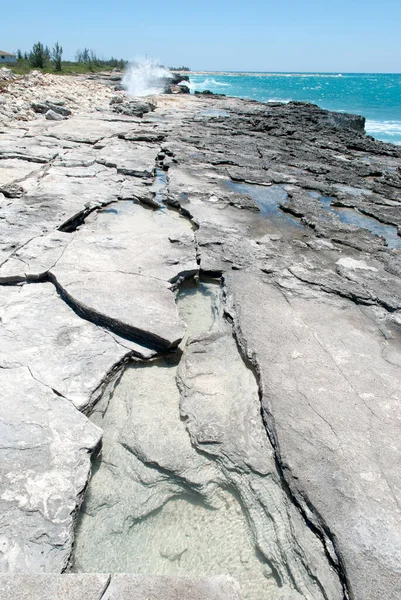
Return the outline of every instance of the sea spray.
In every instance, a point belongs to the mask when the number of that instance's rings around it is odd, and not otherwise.
[[[122,83],[131,96],[145,96],[162,93],[166,85],[172,77],[172,73],[152,58],[139,58],[128,65],[124,75]]]

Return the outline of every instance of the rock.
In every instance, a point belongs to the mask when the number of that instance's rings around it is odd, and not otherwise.
[[[164,561],[177,562],[183,571],[203,554],[205,542],[210,550],[202,559],[203,568],[210,568],[218,557],[220,567],[239,579],[245,590],[250,580],[256,592],[267,588],[272,599],[281,597],[275,580],[267,581],[252,549],[252,542],[247,533],[245,517],[249,520],[260,550],[268,559],[287,598],[299,598],[286,574],[288,570],[304,591],[306,597],[317,598],[308,591],[315,587],[290,550],[291,527],[295,527],[298,546],[311,553],[330,596],[336,597],[338,587],[330,569],[324,570],[325,559],[322,547],[307,548],[299,521],[289,523],[286,511],[281,512],[281,502],[286,500],[274,476],[275,470],[271,446],[262,427],[257,385],[253,374],[242,362],[229,326],[222,320],[222,309],[213,286],[208,286],[208,295],[184,297],[178,301],[182,316],[186,316],[190,335],[200,332],[183,349],[184,354],[178,373],[181,398],[176,383],[177,370],[174,359],[161,359],[152,366],[139,364],[126,370],[117,386],[108,391],[113,397],[112,406],[106,395],[92,417],[104,430],[103,459],[90,485],[76,541],[74,568],[80,570],[107,570],[111,564],[119,564],[125,571],[140,568],[157,570]],[[164,535],[160,540],[151,514],[158,508]],[[197,507],[192,508],[181,497],[196,490],[199,497]],[[132,527],[122,535],[112,535],[116,528],[124,530],[129,514],[133,520]],[[273,530],[264,531],[265,509],[275,524]],[[244,500],[245,516],[236,499],[237,495]],[[216,510],[209,511],[203,507],[202,498]],[[203,529],[194,537],[192,527],[197,532],[200,522]],[[224,530],[219,530],[221,517],[225,520]],[[110,493],[118,480],[118,493]],[[234,494],[225,494],[225,488],[234,489]],[[137,540],[136,550],[132,553],[132,541]],[[107,544],[108,553],[98,551]],[[211,304],[219,314],[210,313]],[[134,413],[129,408],[133,402],[136,408]],[[117,465],[111,472],[107,464]],[[283,555],[287,567],[282,567]],[[193,313],[194,303],[199,310]],[[242,554],[236,549],[240,543]]]
[[[155,106],[151,102],[147,102],[135,100],[122,101],[124,102],[115,103],[115,102],[111,104],[113,112],[124,115],[141,117],[145,114],[154,110]]]
[[[184,84],[174,85],[170,84],[172,85],[168,85],[164,90],[164,93],[171,94],[189,94],[190,92],[190,88]]]
[[[158,600],[181,600],[188,597],[194,600],[242,600],[238,584],[231,578],[222,576],[201,579],[193,577],[180,578],[176,577],[148,577],[133,575],[114,575],[110,585],[105,594],[104,600],[143,600],[147,599]]]
[[[181,83],[182,82],[190,82],[190,80],[189,76],[178,72],[171,72],[171,77],[169,80],[172,85],[177,85]]]
[[[46,113],[49,109],[49,104],[48,106],[47,102],[33,102],[31,105],[34,111],[41,114],[46,114]]]
[[[65,106],[66,102],[67,101],[61,98],[56,98],[50,97],[45,100],[45,104],[46,103],[50,105],[55,105],[61,107]]]
[[[225,97],[225,94],[218,94],[213,92],[209,90],[205,90],[201,91],[194,91],[194,95],[199,96],[212,97],[216,98],[217,97]]]
[[[3,373],[29,368],[52,399],[56,389],[58,402],[74,403],[88,411],[101,395],[92,418],[105,429],[103,459],[99,457],[79,523],[74,566],[99,564],[105,572],[121,569],[189,569],[194,547],[197,567],[241,575],[245,596],[258,586],[273,599],[400,599],[398,481],[400,447],[396,416],[399,398],[401,261],[400,238],[401,149],[365,136],[361,117],[340,116],[306,103],[263,103],[211,95],[159,96],[155,110],[143,118],[115,112],[113,100],[113,85],[106,77],[62,78],[39,73],[9,83],[0,111],[0,186],[14,186],[8,194],[0,193],[1,255],[0,279],[5,321],[2,325]],[[183,279],[200,274],[223,278],[225,302],[205,309],[198,301],[183,315],[177,312],[175,291],[185,298]],[[45,85],[47,99],[62,97],[77,114],[68,123],[47,121],[31,108],[31,102],[43,102]],[[53,560],[55,549],[43,556],[43,570],[60,570],[70,552],[74,517],[69,517],[61,561]],[[178,352],[135,365],[111,378],[127,358],[149,358],[176,347],[182,336]],[[40,544],[53,535],[53,521],[43,525]],[[220,318],[223,327],[203,330],[204,320]],[[197,322],[191,341],[184,332],[184,323]],[[35,461],[32,477],[41,476],[44,462]],[[65,331],[71,353],[55,344],[56,336],[65,342]],[[65,505],[78,507],[82,488]],[[166,173],[163,181],[152,181],[156,168]],[[18,397],[18,377],[12,380],[12,397]],[[30,553],[29,543],[17,561],[20,565]],[[178,367],[181,399],[175,384]],[[231,338],[231,320],[239,347]],[[83,560],[83,548],[92,556]]]
[[[61,575],[39,574],[3,575],[0,575],[0,600],[5,600],[11,598],[15,600],[53,600],[56,598],[63,598],[66,600],[99,600],[108,586],[110,579],[109,574],[65,574]]]
[[[110,101],[110,105],[117,104],[122,104],[124,102],[124,98],[123,96],[119,96],[115,95],[117,96],[113,96]]]
[[[100,119],[80,117],[76,119],[72,122],[62,123],[52,128],[47,134],[60,140],[65,140],[80,143],[94,144],[103,138],[116,134],[116,135],[129,130],[131,124],[125,123],[117,123],[110,121]]]
[[[17,184],[7,184],[9,185],[0,186],[0,192],[7,198],[19,198],[23,196],[24,194],[24,188],[21,186]]]
[[[3,67],[1,68],[0,69],[0,81],[11,81],[17,77],[10,68]]]
[[[110,139],[98,153],[96,159],[98,163],[117,168],[117,171],[126,175],[150,178],[154,175],[156,157],[159,148],[145,143],[134,143],[117,139]]]
[[[25,366],[36,380],[70,401],[81,410],[86,410],[95,403],[102,391],[105,381],[116,365],[132,354],[147,357],[152,356],[151,352],[140,346],[112,335],[108,332],[80,318],[62,301],[51,283],[39,283],[20,287],[8,286],[0,286],[1,319],[2,325],[0,332],[1,342],[0,364],[3,370]],[[45,343],[47,351],[46,355],[38,351]]]
[[[2,495],[0,501],[4,522],[1,534],[1,571],[16,573],[61,572],[67,565],[73,538],[74,514],[79,508],[89,475],[90,463],[89,456],[100,442],[102,432],[74,408],[69,401],[55,394],[50,387],[40,383],[35,379],[28,368],[17,365],[2,369],[0,374],[2,393],[1,413],[2,425],[1,464]],[[3,586],[0,595],[5,591]]]
[[[71,116],[72,112],[70,109],[66,108],[58,103],[57,104],[53,104],[49,102],[48,103],[49,109],[65,117]]]
[[[73,112],[69,109],[64,107],[65,101],[61,100],[54,103],[48,100],[44,101],[38,102],[32,102],[31,106],[35,112],[46,115],[50,112],[64,116],[70,116]],[[50,118],[53,120],[59,120],[52,117]],[[50,117],[45,117],[49,119]]]
[[[178,316],[173,295],[169,288],[179,277],[186,277],[196,274],[198,269],[193,246],[193,235],[185,220],[171,213],[156,212],[127,202],[114,213],[101,213],[91,221],[87,228],[76,234],[61,258],[50,271],[58,286],[78,310],[91,320],[99,321],[116,332],[162,348],[176,347],[183,335],[184,327]],[[186,234],[187,238],[179,246],[171,244],[169,237],[173,232],[180,237]],[[112,240],[115,235],[119,241],[116,245]],[[149,244],[149,237],[153,235],[153,244]]]
[[[238,585],[232,578],[221,576],[205,578],[185,577],[154,577],[134,575],[82,574],[65,574],[61,575],[35,574],[27,575],[0,575],[0,600],[28,600],[52,600],[56,598],[62,598],[66,600],[98,600],[102,598],[109,600],[115,599],[124,600],[128,598],[135,600],[157,599],[180,600],[189,596],[195,600],[242,600]]]
[[[63,120],[64,117],[57,112],[51,109],[50,109],[45,113],[45,117],[47,120],[58,121]]]
[[[174,297],[166,284],[157,280],[133,274],[108,272],[107,276],[94,272],[87,274],[84,281],[77,281],[78,270],[67,271],[60,266],[51,270],[51,276],[54,280],[58,288],[80,315],[89,320],[109,328],[115,333],[133,340],[150,348],[161,350],[174,349],[182,339],[185,330],[176,313]]]
[[[390,482],[395,480],[394,465],[399,464],[400,452],[395,442],[398,429],[391,416],[399,387],[399,369],[386,361],[382,354],[386,344],[380,332],[372,330],[370,319],[354,305],[343,300],[296,298],[286,293],[288,302],[285,308],[281,305],[283,293],[255,279],[237,273],[229,276],[228,285],[234,291],[238,330],[241,342],[261,370],[263,389],[269,390],[262,403],[272,439],[279,440],[279,459],[290,488],[308,515],[309,520],[319,528],[323,514],[331,539],[341,550],[354,597],[374,599],[383,593],[386,598],[396,598],[401,588],[394,577],[399,559],[400,541],[395,533],[400,530],[399,515]],[[309,498],[314,497],[315,512],[311,505],[304,506],[303,494],[307,491]],[[383,448],[381,434],[384,429],[389,443]],[[363,574],[367,568],[373,577],[368,583]],[[338,448],[347,448],[347,454],[339,453]],[[345,347],[339,339],[348,340]]]

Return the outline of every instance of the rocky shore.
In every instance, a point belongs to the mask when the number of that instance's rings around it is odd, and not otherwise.
[[[398,600],[401,596],[400,422],[401,382],[401,149],[365,136],[363,117],[329,112],[305,103],[274,104],[203,95],[163,95],[139,101],[128,97],[109,75],[70,78],[39,74],[10,80],[0,88],[0,295],[1,465],[0,598],[48,597],[63,594],[72,599],[167,597],[174,598],[276,600]]]

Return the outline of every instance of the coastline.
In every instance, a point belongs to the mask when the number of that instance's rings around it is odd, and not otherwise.
[[[230,72],[226,71],[214,72],[191,72],[192,82],[191,89],[209,89],[215,93],[224,93],[234,96],[267,102],[282,101],[306,101],[316,104],[324,109],[363,115],[367,120],[367,133],[383,141],[401,145],[401,112],[398,89],[401,84],[401,75],[388,73],[384,74],[366,73],[275,73]]]
[[[166,95],[136,100],[119,90],[109,75],[67,81],[45,76],[11,84],[6,108],[13,116],[0,122],[0,192],[3,240],[0,280],[2,354],[0,376],[6,399],[2,406],[4,420],[9,424],[5,465],[6,496],[1,501],[6,516],[4,566],[12,586],[25,586],[19,573],[76,571],[114,573],[128,555],[124,545],[137,525],[146,522],[152,534],[144,550],[154,551],[175,586],[184,575],[198,576],[210,547],[241,526],[257,561],[245,545],[224,563],[224,575],[240,579],[246,599],[337,600],[351,596],[357,600],[398,600],[400,593],[399,557],[401,522],[396,488],[401,449],[396,416],[400,400],[401,229],[401,148],[373,140],[363,134],[363,119],[300,103],[272,105],[230,97]],[[194,509],[219,515],[216,539],[201,545],[179,533],[190,526],[179,517]],[[163,514],[179,499],[187,508],[172,513],[179,524],[164,541],[152,524],[155,514],[169,533]],[[212,307],[204,311],[196,281],[207,287]],[[191,320],[202,325],[188,341],[184,330]],[[205,600],[219,600],[216,588],[202,588]],[[239,599],[239,590],[230,578],[226,593]],[[121,574],[118,579],[134,590],[132,575]],[[176,296],[190,307],[180,314]],[[50,109],[62,118],[44,117]],[[97,461],[91,477],[90,455]],[[262,582],[255,593],[251,582]],[[34,459],[26,462],[27,447]]]

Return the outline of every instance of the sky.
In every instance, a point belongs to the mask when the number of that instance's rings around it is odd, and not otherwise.
[[[146,55],[158,59],[166,66],[187,66],[195,70],[212,70],[292,72],[401,72],[401,0],[337,0],[333,2],[321,0],[202,0],[197,2],[172,0],[137,1],[71,0],[66,2],[18,0],[18,10],[12,2],[5,3],[0,12],[1,33],[0,49],[6,51],[29,50],[38,40],[51,47],[57,41],[64,47],[64,58],[73,60],[77,49],[94,49],[99,56],[129,59]]]

